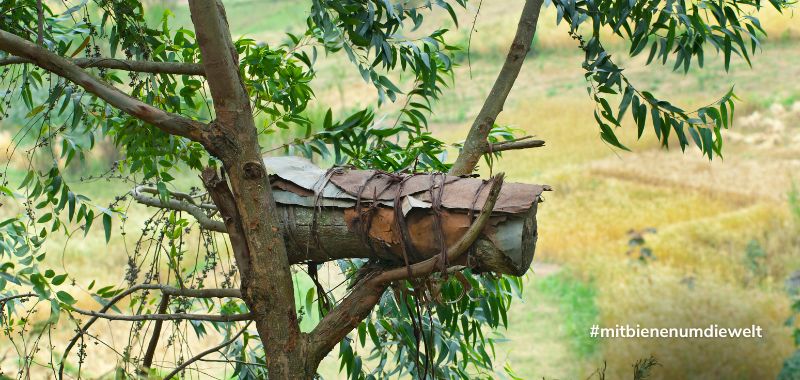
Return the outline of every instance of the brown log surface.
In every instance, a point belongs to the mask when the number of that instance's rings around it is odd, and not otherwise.
[[[339,168],[326,171],[296,157],[266,158],[265,163],[269,171],[291,263],[320,262],[348,258],[375,258],[397,264],[404,262],[403,243],[403,228],[407,231],[406,253],[411,263],[423,261],[440,253],[442,245],[439,239],[443,237],[445,247],[450,246],[460,239],[473,223],[475,214],[483,205],[490,190],[483,180],[426,173],[420,174],[398,174]],[[480,271],[517,275],[525,274],[532,261],[537,237],[536,212],[543,191],[550,190],[547,186],[509,183],[504,185],[488,223],[468,254],[451,264],[467,266]],[[434,203],[440,204],[438,228],[434,214]],[[445,182],[441,194],[436,190]],[[396,207],[402,207],[402,213],[395,212]]]

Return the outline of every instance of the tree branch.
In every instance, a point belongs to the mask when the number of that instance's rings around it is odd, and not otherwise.
[[[236,259],[240,269],[243,299],[252,313],[258,333],[264,347],[270,379],[311,378],[317,369],[307,367],[294,299],[294,291],[292,275],[277,209],[259,147],[258,136],[248,93],[240,76],[238,55],[232,39],[223,4],[220,0],[189,0],[189,7],[205,71],[214,74],[206,78],[214,102],[216,134],[206,147],[222,161],[228,178],[234,206],[238,214],[236,232],[242,232],[242,240],[247,250],[237,249]],[[232,243],[234,229],[228,228]],[[222,213],[224,206],[216,203]]]
[[[104,319],[122,321],[160,321],[185,320],[219,322],[234,322],[239,321],[252,320],[252,316],[250,313],[244,314],[218,315],[182,313],[154,314],[143,314],[135,315],[113,314],[80,309],[73,307],[71,309],[80,314]]]
[[[25,293],[23,294],[19,294],[0,298],[0,309],[2,309],[8,301],[15,299],[24,298],[34,297],[38,296],[34,293]],[[3,311],[1,310],[0,310],[1,313]]]
[[[370,281],[368,276],[355,285],[348,295],[322,319],[314,329],[307,335],[308,359],[311,365],[318,365],[332,349],[357,327],[360,322],[369,316],[375,305],[379,303],[382,296],[388,287],[388,283]]]
[[[369,315],[391,282],[409,278],[409,273],[414,277],[422,277],[430,274],[436,269],[440,256],[434,257],[407,267],[400,267],[381,272],[373,272],[354,285],[349,295],[323,318],[316,327],[308,336],[308,356],[317,365],[327,354],[337,344],[365,318]],[[462,237],[447,250],[448,261],[453,262],[472,245],[486,226],[501,190],[505,174],[500,173],[493,178],[489,194],[479,215]]]
[[[196,355],[183,363],[177,367],[172,371],[164,377],[164,380],[168,380],[172,378],[182,371],[187,367],[193,363],[201,359],[205,356],[218,351],[236,341],[247,329],[252,322],[252,321],[246,324],[239,332],[229,339],[223,342],[218,345],[208,349]]]
[[[235,258],[241,274],[246,277],[249,273],[250,259],[249,250],[241,220],[234,198],[226,182],[220,178],[214,168],[208,167],[202,171],[201,178],[212,199],[217,206],[224,221],[223,231],[228,233],[231,243]]]
[[[471,173],[479,161],[481,156],[489,151],[490,146],[487,140],[488,135],[497,117],[502,110],[505,102],[521,69],[532,42],[543,0],[526,0],[519,21],[516,33],[503,66],[492,88],[471,127],[461,152],[450,171],[450,175],[467,175]]]
[[[247,117],[252,118],[249,105],[250,100],[240,77],[238,55],[230,35],[230,31],[224,10],[224,6],[218,0],[195,0],[189,2],[191,17],[196,30],[199,45],[201,50],[203,66],[207,72],[211,72],[215,74],[208,77],[209,89],[215,102],[214,106],[218,119],[225,120],[229,117],[228,113],[247,113]],[[247,108],[243,110],[242,104],[248,104]]]
[[[491,179],[492,183],[488,196],[480,213],[476,219],[460,239],[446,250],[447,262],[454,262],[462,254],[468,250],[479,236],[485,227],[491,216],[492,212],[500,193],[504,179],[504,173],[499,173]],[[426,260],[410,265],[410,267],[398,267],[381,273],[369,280],[374,283],[385,284],[395,281],[406,279],[410,277],[415,278],[427,276],[435,270],[440,259],[440,256],[435,256]]]
[[[35,65],[71,81],[117,108],[130,115],[154,126],[170,134],[185,137],[204,144],[206,140],[203,134],[206,124],[178,115],[169,113],[145,103],[126,94],[98,78],[95,77],[65,58],[57,55],[42,47],[8,32],[0,30],[0,49],[10,54],[30,60]]]
[[[513,140],[490,144],[487,153],[504,151],[509,150],[515,150],[539,147],[545,146],[545,141],[541,140],[531,140],[532,136],[526,136],[521,138]]]
[[[142,363],[142,375],[147,376],[149,373],[158,343],[160,338],[163,322],[162,320],[159,320],[154,323],[152,335],[147,347]],[[170,299],[169,295],[163,294],[158,309],[158,314],[165,314],[168,309]]]
[[[82,58],[70,59],[69,61],[81,68],[90,68],[94,67],[146,73],[206,76],[202,65],[194,63],[174,62],[141,61],[120,59],[104,57],[98,58]],[[33,60],[16,56],[12,56],[0,59],[0,66],[34,63]]]
[[[212,204],[202,204],[198,205],[194,198],[199,198],[203,195],[193,195],[188,193],[173,191],[169,191],[170,196],[179,199],[185,200],[193,205],[197,205],[205,209],[212,210],[216,211],[216,207]],[[143,185],[139,186],[135,189],[137,192],[150,193],[148,194],[158,195],[159,193],[158,189],[153,187]]]
[[[159,198],[149,196],[142,194],[145,192],[150,192],[148,187],[138,186],[130,192],[131,196],[138,202],[145,205],[154,207],[171,209],[172,210],[186,212],[194,217],[201,226],[208,230],[219,232],[226,232],[225,224],[216,220],[211,219],[204,211],[204,209],[216,209],[209,205],[194,205],[185,200],[169,199],[163,201]]]
[[[99,311],[99,313],[105,313],[110,309],[118,302],[133,293],[142,290],[160,290],[169,295],[174,296],[182,296],[203,298],[222,297],[240,297],[238,289],[181,289],[166,285],[156,284],[139,284],[131,287],[123,291],[109,300]],[[78,331],[69,342],[61,358],[61,362],[59,365],[58,379],[63,379],[63,374],[65,363],[69,353],[80,338],[101,317],[97,316],[92,316]]]
[[[205,288],[197,289],[183,288],[183,289],[170,286],[162,286],[157,289],[160,289],[164,295],[179,297],[200,298],[242,298],[241,293],[239,289],[227,288],[220,289],[212,288]]]
[[[42,0],[36,0],[37,16],[37,45],[43,45],[44,39],[44,11],[43,7]]]

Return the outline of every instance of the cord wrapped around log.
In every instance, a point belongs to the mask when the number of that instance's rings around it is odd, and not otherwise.
[[[442,174],[404,174],[337,168],[327,171],[319,168],[306,159],[294,157],[273,157],[265,159],[274,195],[282,220],[291,263],[318,262],[350,258],[375,258],[399,265],[405,264],[405,253],[412,263],[441,254],[442,248],[454,244],[467,230],[486,199],[489,189],[481,179],[456,177]],[[477,271],[517,275],[523,275],[531,265],[537,240],[536,210],[543,191],[550,190],[548,186],[506,183],[503,187],[489,222],[467,255],[450,264],[470,267]]]

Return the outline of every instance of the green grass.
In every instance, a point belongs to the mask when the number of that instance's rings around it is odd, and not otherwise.
[[[788,199],[789,207],[793,215],[796,219],[796,220],[800,225],[800,191],[797,184],[792,179],[792,185],[790,190],[788,194]]]
[[[599,310],[596,302],[597,290],[592,282],[585,282],[566,271],[561,271],[555,274],[546,277],[537,283],[533,291],[541,292],[558,305],[563,317],[562,323],[573,349],[581,359],[587,359],[597,351],[598,339],[589,337],[589,332],[592,325],[599,323]]]
[[[252,38],[261,39],[265,37],[275,37],[287,32],[294,33],[302,33],[305,25],[305,20],[310,9],[310,3],[287,0],[271,0],[264,2],[257,0],[234,0],[225,2],[227,18],[231,21],[232,33],[238,36],[247,36]],[[173,16],[170,20],[170,24],[175,28],[182,26],[188,28],[192,27],[188,6],[184,3],[180,4],[167,2],[160,4],[155,4],[147,9],[149,23],[160,22],[165,10],[169,9]],[[262,7],[265,3],[269,3],[269,8]]]

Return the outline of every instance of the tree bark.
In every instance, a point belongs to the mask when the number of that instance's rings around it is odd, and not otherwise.
[[[208,84],[214,102],[216,135],[206,143],[206,149],[221,159],[228,175],[241,229],[248,250],[237,255],[237,259],[247,262],[242,273],[242,295],[251,312],[264,347],[270,379],[293,379],[306,372],[303,340],[300,334],[294,299],[292,277],[275,205],[266,171],[261,158],[249,97],[239,73],[239,62],[222,3],[216,0],[190,0],[189,5],[205,72],[214,74],[208,76]],[[241,269],[244,262],[238,264]]]
[[[0,49],[16,56],[28,59],[33,63],[42,68],[71,81],[115,107],[132,116],[155,126],[167,133],[188,138],[194,141],[201,142],[205,140],[203,134],[206,124],[178,115],[169,113],[145,103],[126,94],[82,69],[66,58],[57,55],[32,42],[28,41],[8,32],[0,30]]]
[[[517,78],[533,40],[543,0],[527,0],[523,8],[515,35],[503,66],[492,88],[471,127],[461,152],[450,171],[451,175],[468,175],[472,172],[483,154],[490,152],[490,145],[487,138]]]
[[[82,68],[90,68],[94,67],[137,72],[159,74],[190,75],[206,76],[201,64],[192,63],[176,62],[140,61],[102,57],[100,58],[77,58],[69,60],[75,65]],[[34,63],[31,59],[20,57],[13,56],[0,59],[0,66],[17,64]]]

